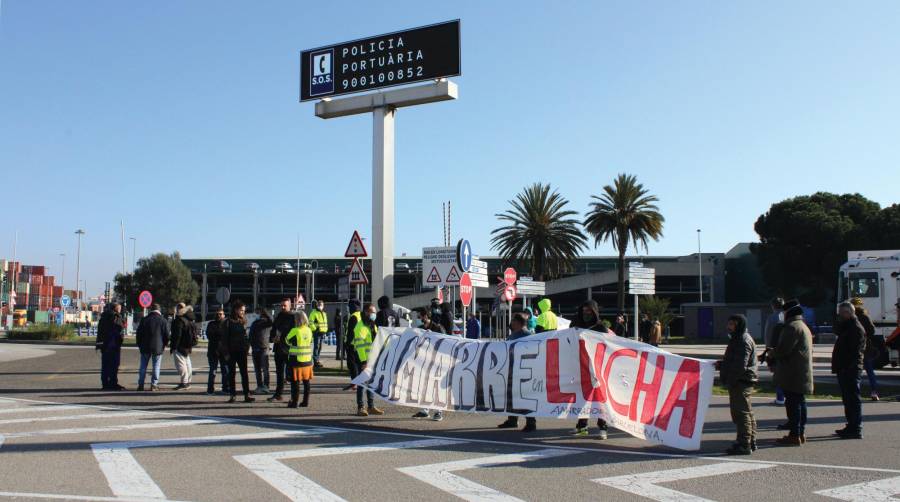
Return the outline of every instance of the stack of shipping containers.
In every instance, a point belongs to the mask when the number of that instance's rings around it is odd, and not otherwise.
[[[8,305],[9,287],[15,280],[16,303],[15,310],[42,311],[47,311],[59,306],[59,299],[63,293],[63,287],[55,285],[55,276],[46,275],[46,266],[30,265],[22,265],[18,262],[0,260],[7,278],[7,287],[3,295],[3,302]]]

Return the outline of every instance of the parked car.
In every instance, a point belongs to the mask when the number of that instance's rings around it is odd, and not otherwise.
[[[295,273],[295,271],[290,263],[286,262],[280,262],[275,265],[276,271],[280,273]]]
[[[274,269],[266,269],[262,272],[265,274],[274,274],[278,272]]]
[[[256,272],[260,267],[258,263],[254,262],[246,262],[243,267],[245,271],[252,272]]]
[[[207,272],[212,272],[231,273],[232,269],[231,264],[226,261],[222,260],[216,260],[211,262],[207,266]]]
[[[395,271],[410,272],[410,267],[408,263],[401,262],[395,264]]]

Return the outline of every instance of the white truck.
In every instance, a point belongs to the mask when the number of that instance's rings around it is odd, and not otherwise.
[[[854,297],[861,298],[876,328],[876,335],[882,335],[885,339],[897,328],[898,314],[897,304],[900,299],[900,250],[874,250],[870,251],[848,251],[848,261],[839,268],[838,303]],[[895,351],[891,351],[892,363],[899,356]]]

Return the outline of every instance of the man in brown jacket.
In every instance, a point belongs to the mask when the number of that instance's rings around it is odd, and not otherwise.
[[[776,347],[768,353],[768,362],[774,362],[774,384],[783,389],[785,394],[785,405],[790,433],[775,442],[779,445],[799,446],[806,442],[805,429],[807,418],[806,395],[813,393],[812,334],[803,319],[803,311],[798,300],[792,299],[784,303],[784,325]]]

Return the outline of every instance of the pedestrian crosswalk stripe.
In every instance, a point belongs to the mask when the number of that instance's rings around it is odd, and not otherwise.
[[[594,482],[653,500],[664,502],[711,502],[707,499],[691,495],[686,493],[659,486],[657,484],[725,474],[732,474],[774,467],[774,464],[738,462],[724,462],[694,467],[673,469],[650,472],[644,472],[613,477],[593,479]]]

